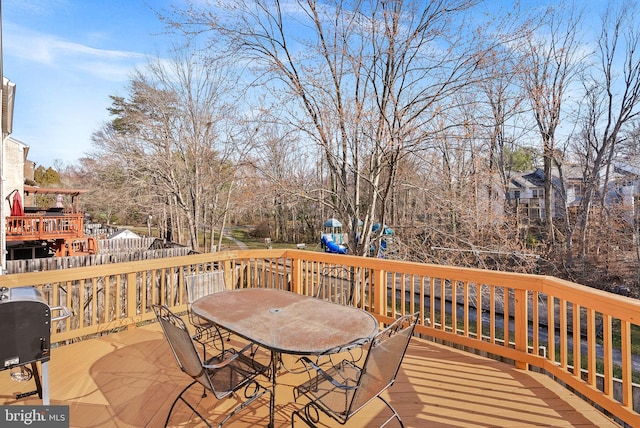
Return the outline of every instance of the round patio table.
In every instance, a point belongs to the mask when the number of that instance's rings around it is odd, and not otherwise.
[[[334,353],[352,346],[362,345],[374,337],[378,331],[378,322],[373,315],[363,310],[349,306],[345,306],[282,290],[263,288],[248,288],[224,291],[204,296],[193,303],[192,310],[195,314],[271,351],[272,393],[270,397],[270,427],[274,426],[274,415],[276,380],[276,371],[280,353],[303,355],[324,355]]]

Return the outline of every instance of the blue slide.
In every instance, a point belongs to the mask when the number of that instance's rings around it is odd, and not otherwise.
[[[344,245],[340,245],[334,242],[332,236],[329,234],[323,234],[321,240],[322,244],[325,245],[327,253],[328,252],[340,254],[346,254],[347,250]]]

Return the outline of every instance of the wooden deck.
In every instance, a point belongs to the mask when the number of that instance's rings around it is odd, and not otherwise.
[[[408,427],[618,427],[611,420],[545,375],[518,370],[509,365],[420,339],[414,338],[405,357],[397,382],[386,394]],[[54,349],[49,367],[51,404],[70,405],[70,427],[161,427],[171,403],[180,390],[189,383],[189,378],[179,371],[157,323],[146,326]],[[300,405],[293,403],[291,387],[302,381],[301,375],[285,374],[278,377],[276,427],[290,426],[290,414]],[[34,382],[17,383],[10,380],[8,371],[0,372],[0,404],[42,404],[36,396],[16,400],[14,394],[34,389]],[[268,401],[257,401],[233,418],[227,426],[234,427],[267,426]],[[218,401],[211,395],[201,400],[201,388],[193,387],[193,401],[202,400],[198,409],[204,409],[215,423],[220,421],[222,412],[234,404],[235,398]],[[382,404],[374,401],[350,426],[378,426],[389,414]],[[191,417],[187,407],[179,402],[171,418],[170,426],[205,426]]]

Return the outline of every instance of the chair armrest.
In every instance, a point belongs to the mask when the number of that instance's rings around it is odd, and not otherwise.
[[[317,374],[321,376],[328,381],[333,385],[338,388],[345,390],[352,390],[358,387],[355,385],[347,385],[340,382],[335,379],[319,366],[312,361],[307,357],[301,357],[300,359],[306,366],[310,367],[315,370]],[[352,365],[352,366],[357,368],[358,367],[352,364],[347,360],[343,360],[348,364]]]
[[[343,352],[349,352],[356,348],[361,348],[368,344],[371,340],[371,338],[361,338],[353,341],[347,344],[336,347],[326,351],[319,355],[329,355],[338,353]]]
[[[203,364],[203,367],[207,369],[219,369],[226,366],[242,355],[254,345],[253,343],[249,343],[244,347],[240,350],[231,349],[225,351],[221,354],[224,358],[220,363],[214,364],[209,364],[211,360],[219,358],[219,356],[214,357]],[[231,354],[228,358],[225,354]]]

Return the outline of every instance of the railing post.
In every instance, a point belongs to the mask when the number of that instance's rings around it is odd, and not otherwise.
[[[302,259],[295,257],[291,257],[291,291],[298,294],[302,294]]]
[[[526,354],[528,349],[528,324],[527,320],[528,316],[528,307],[527,290],[521,289],[516,289],[515,292],[514,324],[515,330],[515,349]],[[516,368],[525,370],[528,369],[528,364],[522,361],[515,361]]]
[[[372,290],[374,294],[374,301],[373,299],[374,308],[372,308],[372,312],[379,315],[386,316],[386,292],[387,290],[385,278],[385,271],[380,269],[374,269],[372,272],[372,277],[373,285]]]
[[[132,319],[137,316],[137,282],[136,278],[137,278],[136,272],[128,272],[127,275],[127,316],[132,322],[128,325],[128,329],[135,328],[135,324]]]
[[[232,265],[231,260],[223,260],[219,262],[222,266],[221,267],[224,273],[224,277],[225,287],[228,289],[232,289],[236,288],[234,283],[233,282],[233,278]]]

